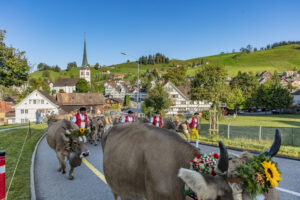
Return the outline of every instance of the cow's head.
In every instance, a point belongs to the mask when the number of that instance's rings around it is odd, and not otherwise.
[[[238,182],[235,173],[234,173],[239,165],[247,162],[252,155],[246,152],[242,153],[240,156],[232,154],[228,154],[227,150],[223,143],[219,142],[220,153],[220,157],[219,162],[217,166],[220,175],[212,176],[198,173],[198,172],[187,169],[181,168],[178,175],[197,195],[198,199],[207,200],[246,200],[251,199],[250,194],[246,192]],[[280,131],[276,130],[274,143],[269,149],[261,154],[272,157],[276,155],[280,148],[281,140]]]
[[[89,124],[91,132],[93,133],[97,133],[98,129],[98,123],[97,118],[92,118],[94,119],[90,119],[90,124]]]
[[[76,153],[76,155],[82,158],[83,157],[87,157],[89,154],[89,152],[85,144],[86,140],[84,137],[85,137],[84,135],[83,137],[73,138],[72,137],[71,144],[71,151]]]

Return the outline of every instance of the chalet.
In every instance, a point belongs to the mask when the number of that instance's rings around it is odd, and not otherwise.
[[[199,112],[207,110],[209,110],[211,106],[211,103],[206,102],[202,101],[192,101],[190,98],[190,88],[187,86],[182,87],[184,86],[177,87],[173,84],[171,82],[167,82],[164,86],[165,91],[168,92],[170,100],[171,100],[172,104],[168,110],[166,111],[166,115],[171,116],[177,115],[179,114],[190,115],[194,113],[195,112]]]
[[[105,105],[111,107],[113,105],[119,105],[121,107],[123,104],[123,100],[122,99],[114,98],[105,98],[104,102],[105,100]]]
[[[74,93],[72,92],[76,91],[76,84],[78,83],[79,79],[80,78],[62,78],[58,80],[53,86],[51,92],[55,90],[55,93],[63,92],[66,93]]]
[[[38,110],[43,112],[45,114],[58,114],[58,113],[60,109],[60,104],[50,95],[44,91],[42,90],[35,90],[31,93],[20,102],[12,107],[15,109],[15,122],[18,123],[24,123],[29,121],[34,122],[36,121],[36,113]]]
[[[266,71],[265,71],[260,75],[259,84],[262,84],[266,82],[267,80],[272,78],[272,74],[270,72]]]
[[[124,74],[114,74],[113,76],[114,80],[123,80],[124,78]]]
[[[2,101],[0,101],[0,125],[9,124],[7,117],[7,113],[12,112],[15,110],[11,107],[14,105],[12,102]]]
[[[56,94],[56,100],[61,106],[62,111],[61,113],[65,112],[66,113],[77,112],[80,107],[86,107],[89,112],[96,113],[103,112],[105,102],[104,101],[104,96],[100,93],[60,93]]]
[[[296,105],[300,105],[300,90],[295,91],[297,92],[292,93],[293,97],[293,104]]]
[[[297,75],[297,71],[285,71],[284,73],[283,71],[283,76],[286,77],[291,77],[295,75],[296,73]]]

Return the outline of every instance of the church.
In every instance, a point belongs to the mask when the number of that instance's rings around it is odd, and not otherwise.
[[[84,42],[83,59],[82,64],[80,68],[79,74],[79,78],[62,78],[58,79],[53,85],[53,83],[49,83],[50,89],[52,93],[53,94],[52,90],[53,91],[54,89],[56,94],[61,92],[68,93],[72,93],[76,91],[76,85],[80,78],[84,79],[88,82],[91,83],[91,71],[87,60],[86,45],[86,41],[84,38]]]
[[[82,65],[80,69],[80,75],[79,77],[84,79],[90,83],[91,81],[91,71],[89,67],[87,59],[86,46],[86,40],[84,40],[84,47],[83,58]]]

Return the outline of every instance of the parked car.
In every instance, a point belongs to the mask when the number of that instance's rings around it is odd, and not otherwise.
[[[259,109],[256,109],[252,112],[261,112],[263,110]]]
[[[245,112],[241,110],[238,110],[237,113],[240,114],[244,114]]]
[[[273,111],[272,109],[272,114],[280,114],[281,112],[281,110],[279,109],[274,109]]]

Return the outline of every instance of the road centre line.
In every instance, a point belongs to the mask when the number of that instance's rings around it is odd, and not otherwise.
[[[83,163],[97,176],[106,184],[107,184],[105,177],[102,173],[98,170],[90,163],[84,158],[82,158]]]
[[[90,163],[84,158],[82,158],[83,163],[97,176],[106,184],[107,184],[105,177],[102,173],[98,170]],[[276,189],[282,192],[283,192],[296,196],[300,197],[300,193],[289,190],[282,188],[276,187]]]

